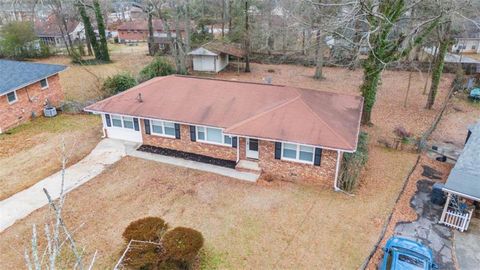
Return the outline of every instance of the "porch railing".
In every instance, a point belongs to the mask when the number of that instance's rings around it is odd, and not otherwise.
[[[442,217],[440,221],[440,223],[453,228],[457,229],[462,232],[467,230],[470,222],[471,217],[473,213],[473,209],[463,212],[452,209],[447,209],[447,210]]]

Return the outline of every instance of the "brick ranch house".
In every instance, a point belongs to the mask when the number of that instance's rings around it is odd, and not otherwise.
[[[148,28],[148,24],[147,20],[143,19],[126,22],[122,24],[117,27],[119,42],[130,42],[147,41],[149,34]],[[155,38],[165,38],[168,36],[165,28],[161,20],[157,19],[152,20],[154,35]],[[169,29],[173,38],[176,36],[175,26],[169,24]],[[184,35],[185,29],[185,24],[181,23],[179,25],[179,30],[181,35]]]
[[[58,106],[63,99],[64,95],[59,81],[59,77],[58,73],[64,70],[66,66],[6,60],[0,60],[0,79],[2,82],[0,85],[0,134],[5,131],[28,120],[33,116],[37,116],[42,114],[44,106],[47,104],[54,106]]]
[[[150,80],[124,92],[89,106],[84,111],[102,115],[105,136],[139,143],[164,149],[168,149],[235,162],[236,169],[243,170],[242,162],[254,162],[265,175],[286,180],[337,187],[337,180],[342,153],[356,151],[363,101],[363,97],[286,86],[222,80],[173,75]]]

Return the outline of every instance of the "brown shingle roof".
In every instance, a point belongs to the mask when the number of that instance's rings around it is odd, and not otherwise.
[[[49,15],[45,20],[37,20],[34,25],[35,34],[40,37],[61,37],[62,35],[57,19],[57,16],[53,15]],[[71,19],[67,20],[67,29],[68,33],[69,33],[73,32],[78,25],[80,23],[76,20],[74,19]]]
[[[87,107],[85,111],[113,113],[141,117],[168,120],[190,124],[204,125],[224,128],[227,134],[247,136],[282,141],[293,142],[348,151],[354,151],[356,147],[363,101],[363,97],[285,86],[210,79],[173,75],[153,79],[124,92]],[[136,98],[141,93],[143,102],[139,102]]]
[[[147,20],[141,19],[142,20],[137,20],[126,22],[118,26],[117,29],[119,31],[137,31],[141,30],[144,31],[148,31],[148,24]],[[152,20],[153,26],[154,31],[158,31],[160,32],[165,31],[164,26],[161,20],[157,19],[153,19],[155,20]],[[179,24],[179,30],[184,32],[185,28],[185,24],[181,22]],[[168,24],[170,31],[175,31],[175,27],[172,23],[168,23]]]

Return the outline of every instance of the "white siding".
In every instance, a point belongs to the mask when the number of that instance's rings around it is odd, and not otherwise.
[[[140,129],[139,131],[135,131],[134,129],[123,128],[117,127],[108,127],[106,123],[106,119],[104,114],[102,114],[102,122],[107,134],[107,137],[114,139],[118,139],[127,141],[136,142],[142,143],[143,142],[141,126],[140,123],[141,119],[139,119],[139,123]]]
[[[217,57],[217,59],[216,72],[220,72],[222,70],[227,66],[229,62],[228,55],[224,54],[221,54],[221,55]]]

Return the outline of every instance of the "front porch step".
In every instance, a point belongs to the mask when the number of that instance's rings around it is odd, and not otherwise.
[[[240,160],[237,164],[235,168],[236,170],[250,172],[261,172],[261,169],[258,163],[258,162],[247,160]]]

